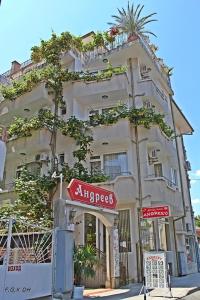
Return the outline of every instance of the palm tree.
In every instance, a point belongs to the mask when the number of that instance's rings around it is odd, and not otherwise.
[[[75,246],[74,251],[74,255],[73,259],[74,263],[74,277],[75,285],[80,285],[82,280],[85,275],[86,278],[90,277],[94,277],[95,273],[95,269],[94,268],[98,263],[98,259],[96,255],[96,251],[94,247],[91,245],[85,245],[83,246]]]
[[[128,34],[129,39],[132,37],[142,36],[144,37],[149,34],[156,36],[154,33],[145,29],[146,24],[158,20],[150,18],[155,15],[156,15],[156,13],[152,13],[146,16],[142,17],[141,18],[141,13],[144,7],[144,5],[142,5],[138,4],[135,9],[134,4],[130,5],[129,4],[129,0],[128,2],[127,10],[126,11],[123,7],[120,11],[120,9],[118,9],[119,15],[112,15],[115,21],[115,23],[113,23],[109,22],[108,25],[110,25],[119,29],[120,31]]]

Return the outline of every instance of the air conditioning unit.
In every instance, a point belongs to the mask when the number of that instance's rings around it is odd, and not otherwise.
[[[41,154],[37,154],[35,157],[35,160],[38,161],[48,161],[49,159],[49,157],[47,153],[39,153]]]

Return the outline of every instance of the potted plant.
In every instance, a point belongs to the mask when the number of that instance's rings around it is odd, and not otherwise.
[[[95,273],[95,267],[98,263],[98,259],[96,255],[96,251],[94,247],[93,246],[88,244],[89,245],[79,246],[75,246],[74,249],[74,286],[73,299],[83,299],[83,296],[84,286],[81,285],[83,280],[83,277],[87,278],[92,277],[94,277]]]

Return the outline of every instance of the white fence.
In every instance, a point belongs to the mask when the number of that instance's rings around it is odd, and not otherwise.
[[[22,300],[51,295],[52,291],[52,247],[53,235],[51,230],[37,227],[33,225],[21,222],[12,219],[0,221],[0,300]]]

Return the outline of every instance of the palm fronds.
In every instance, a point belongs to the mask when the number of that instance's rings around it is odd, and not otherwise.
[[[148,34],[156,36],[153,32],[150,31],[145,29],[145,26],[149,23],[156,21],[158,21],[156,19],[152,18],[157,13],[152,13],[146,16],[142,17],[141,16],[144,6],[145,5],[138,4],[135,8],[133,3],[130,6],[129,0],[126,11],[124,8],[118,9],[118,15],[111,15],[114,20],[114,22],[110,22],[107,24],[113,27],[117,27],[121,32],[125,32],[129,35],[133,35],[134,34],[142,36],[146,34]]]

